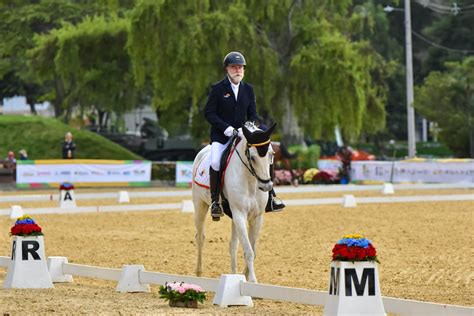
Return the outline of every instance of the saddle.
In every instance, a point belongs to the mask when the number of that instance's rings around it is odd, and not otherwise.
[[[232,214],[230,208],[229,203],[222,190],[224,185],[225,172],[231,157],[234,151],[233,148],[242,140],[238,137],[234,137],[234,138],[225,149],[223,152],[220,163],[221,169],[219,173],[220,180],[219,193],[221,197],[221,206],[225,214],[232,218]],[[210,162],[209,159],[204,159],[198,167],[197,173],[194,177],[194,182],[198,185],[205,188],[209,189],[209,175],[208,171]]]

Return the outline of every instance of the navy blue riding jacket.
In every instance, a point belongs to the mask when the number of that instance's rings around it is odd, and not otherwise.
[[[216,141],[220,143],[225,144],[230,138],[224,135],[224,131],[230,126],[236,128],[240,128],[247,121],[253,121],[258,119],[256,108],[256,99],[252,86],[241,80],[237,100],[236,100],[228,76],[222,80],[212,85],[205,108],[205,116],[211,125],[210,131],[211,143]]]

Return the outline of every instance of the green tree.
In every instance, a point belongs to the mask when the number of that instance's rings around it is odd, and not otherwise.
[[[447,70],[444,72],[434,71],[429,74],[422,85],[416,89],[415,100],[415,108],[423,115],[432,121],[437,122],[441,129],[440,136],[440,140],[456,153],[459,157],[470,157],[474,159],[474,57],[469,57],[460,62],[447,62],[443,65]]]
[[[78,1],[74,2],[62,0],[24,1],[5,1],[0,4],[0,50],[0,99],[17,95],[24,95],[34,114],[35,112],[34,104],[38,102],[47,89],[44,84],[39,85],[35,80],[29,70],[26,52],[34,46],[34,36],[38,34],[45,34],[61,26],[63,22],[77,23],[86,15],[97,12],[98,8],[93,1]],[[61,108],[57,108],[56,112],[59,116]]]
[[[164,110],[170,109],[181,112],[181,119],[190,118],[198,114],[204,101],[209,83],[217,81],[223,75],[221,61],[226,52],[233,50],[243,51],[249,62],[247,75],[255,88],[260,112],[271,116],[281,123],[286,138],[295,141],[301,141],[303,132],[332,139],[334,125],[340,125],[346,137],[354,138],[359,135],[364,125],[374,131],[381,129],[384,123],[384,86],[371,77],[377,68],[384,68],[384,63],[365,40],[357,40],[353,35],[361,30],[363,23],[359,14],[350,11],[351,1],[253,1],[159,1],[143,0],[133,9],[129,47],[137,82],[140,86],[150,79],[153,83],[155,106]]]
[[[43,82],[52,81],[56,83],[50,94],[54,103],[66,110],[66,120],[69,119],[72,109],[76,106],[80,106],[83,110],[93,106],[100,111],[114,112],[119,115],[135,106],[137,101],[137,91],[134,87],[134,81],[129,57],[126,50],[129,23],[128,19],[98,16],[93,18],[87,17],[81,22],[76,25],[66,24],[60,29],[52,30],[49,34],[41,36],[36,39],[37,46],[31,51],[31,67]]]

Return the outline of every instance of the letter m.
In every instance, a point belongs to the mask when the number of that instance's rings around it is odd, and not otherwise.
[[[375,296],[375,268],[364,268],[362,273],[362,277],[360,283],[355,268],[350,269],[345,269],[345,286],[346,296],[352,296],[352,284],[354,284],[355,291],[357,296],[364,296],[365,288],[368,282],[368,296]]]
[[[338,295],[339,286],[339,282],[340,268],[335,269],[334,267],[331,267],[330,284],[329,295]]]

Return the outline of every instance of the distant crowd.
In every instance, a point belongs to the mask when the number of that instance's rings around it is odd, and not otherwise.
[[[71,132],[67,132],[65,135],[65,138],[62,144],[62,159],[74,159],[75,155],[76,146],[73,140],[73,136]],[[15,169],[17,160],[16,156],[14,151],[10,150],[4,159],[0,161],[0,167],[7,169]],[[18,160],[29,160],[28,154],[25,149],[21,149],[18,153]]]

